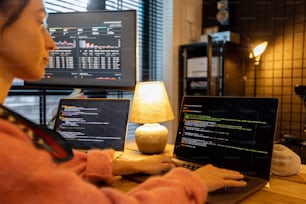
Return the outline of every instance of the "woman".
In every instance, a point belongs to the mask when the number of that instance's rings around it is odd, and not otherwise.
[[[8,117],[0,119],[0,161],[2,165],[0,169],[0,203],[204,203],[208,192],[227,186],[243,186],[247,184],[243,181],[239,181],[244,177],[239,172],[222,169],[209,165],[199,169],[193,173],[180,167],[174,169],[175,163],[168,157],[150,157],[150,162],[146,161],[139,162],[138,168],[118,160],[113,160],[113,150],[99,151],[92,151],[87,154],[76,152],[72,160],[59,166],[53,160],[49,150],[41,145],[37,148],[39,142],[34,144],[33,136],[23,129]],[[46,15],[42,0],[0,0],[0,91],[0,102],[3,103],[9,91],[13,78],[17,77],[26,80],[38,80],[44,75],[44,68],[47,64],[50,50],[55,49],[55,45],[44,25]],[[80,178],[79,174],[92,181],[101,180],[111,182],[114,175],[119,175],[138,172],[156,173],[174,168],[163,177],[150,179],[127,194],[123,194],[113,189],[104,187],[100,189]],[[151,167],[146,164],[151,163]]]
[[[155,156],[143,161],[133,163],[113,159],[113,150],[97,151],[91,151],[87,154],[80,152],[74,152],[74,156],[70,161],[59,164],[54,162],[54,153],[32,134],[34,130],[28,125],[21,125],[9,116],[0,118],[0,161],[1,165],[0,172],[0,203],[127,203],[203,203],[207,196],[207,192],[216,190],[225,186],[245,186],[242,175],[238,172],[219,168],[209,165],[192,172],[180,167],[176,168],[176,164],[169,157]],[[26,80],[38,80],[44,75],[44,68],[47,64],[50,50],[55,49],[55,45],[44,25],[46,14],[41,0],[0,0],[0,103],[4,102],[10,88],[13,78],[17,77]],[[157,173],[165,170],[171,170],[164,176],[150,179],[126,194],[122,194],[114,189],[105,187],[100,189],[84,180],[94,181],[102,180],[110,183],[115,175],[120,175],[139,172],[152,173]]]

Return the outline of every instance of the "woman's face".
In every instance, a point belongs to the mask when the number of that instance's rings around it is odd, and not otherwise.
[[[49,51],[55,48],[55,44],[48,33],[44,25],[46,14],[41,0],[30,0],[29,4],[24,8],[17,21],[5,29],[2,35],[0,33],[0,73],[4,73],[9,77],[17,77],[26,80],[38,80],[45,74],[45,67],[48,63]],[[4,21],[0,19],[0,26],[2,27]]]

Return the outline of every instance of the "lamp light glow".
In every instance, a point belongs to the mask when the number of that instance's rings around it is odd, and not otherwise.
[[[254,47],[253,52],[253,56],[256,57],[260,56],[265,50],[268,44],[268,42],[266,41],[263,42]]]
[[[255,66],[256,65],[258,65],[260,60],[260,56],[262,55],[266,48],[268,44],[268,42],[266,41],[264,41],[260,43],[255,46],[250,53],[249,56],[250,59],[254,59]]]

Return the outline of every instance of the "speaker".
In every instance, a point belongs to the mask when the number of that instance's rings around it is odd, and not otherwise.
[[[219,22],[221,26],[226,26],[230,24],[230,19],[229,8],[229,4],[228,0],[219,0],[221,1],[217,1],[217,11],[216,18],[218,22]]]
[[[219,31],[226,31],[230,30],[232,25],[235,22],[233,21],[235,6],[236,4],[230,0],[218,0],[214,1],[210,0],[203,0],[202,11],[202,29],[205,34],[204,30],[206,30],[212,27],[218,27]]]

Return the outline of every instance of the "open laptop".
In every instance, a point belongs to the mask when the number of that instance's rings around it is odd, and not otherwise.
[[[210,96],[185,96],[182,100],[178,128],[173,155],[176,161],[181,162],[183,166],[187,166],[191,167],[204,165],[209,163],[219,167],[236,170],[246,175],[247,186],[242,188],[228,188],[209,193],[207,203],[236,203],[258,190],[266,185],[269,180],[271,163],[277,116],[278,102],[277,98],[262,98]]]
[[[92,149],[104,149],[111,148],[116,150],[116,157],[123,153],[126,138],[128,119],[130,104],[130,99],[95,98],[87,98],[85,99],[62,99],[60,100],[54,126],[55,131],[59,132],[66,140],[70,144],[72,148],[86,151]]]

